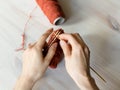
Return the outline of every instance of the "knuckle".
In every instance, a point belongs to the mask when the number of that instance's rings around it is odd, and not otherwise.
[[[79,33],[76,33],[74,34],[79,36]]]
[[[78,33],[77,34],[80,38],[80,34]]]
[[[34,51],[35,51],[39,48],[35,47],[31,49],[33,50]]]
[[[78,44],[78,46],[77,44],[75,49],[76,50],[74,50],[77,55],[78,55],[82,54],[80,53],[83,52],[83,47],[82,46]]]
[[[83,50],[83,46],[79,44],[77,46],[76,44],[76,49],[81,50]]]
[[[67,35],[71,38],[73,38],[73,34],[71,34]]]
[[[37,49],[39,49],[37,50],[41,49],[41,45],[36,45],[36,48],[35,46],[34,50]]]

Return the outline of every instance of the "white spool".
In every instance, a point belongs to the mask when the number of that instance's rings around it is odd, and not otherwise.
[[[63,17],[59,17],[55,19],[53,23],[55,25],[60,25],[64,23],[65,22],[65,18]]]

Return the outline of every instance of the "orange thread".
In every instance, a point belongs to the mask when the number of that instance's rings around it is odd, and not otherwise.
[[[62,9],[57,0],[36,0],[37,3],[47,17],[49,19],[50,23],[55,24],[55,25],[62,24],[64,22],[65,18],[65,16]]]
[[[29,22],[32,17],[32,14],[37,7],[37,5],[31,12],[29,15],[28,19],[25,24],[24,30],[22,36],[22,41],[21,48],[16,49],[16,51],[26,50],[25,49],[25,47],[26,35],[25,33],[27,29],[27,26]]]

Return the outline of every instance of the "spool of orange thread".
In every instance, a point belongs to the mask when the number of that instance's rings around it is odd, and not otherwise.
[[[64,13],[57,0],[36,0],[37,3],[47,17],[49,19],[50,23],[54,24],[55,25],[59,25],[65,22],[65,17]]]

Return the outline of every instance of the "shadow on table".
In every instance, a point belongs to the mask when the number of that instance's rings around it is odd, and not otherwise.
[[[102,64],[102,68],[107,67],[109,67],[109,65],[113,65],[115,62],[119,61],[120,56],[119,53],[120,53],[119,49],[120,49],[118,45],[114,43],[112,43],[111,38],[110,40],[109,36],[105,35],[107,36],[103,37],[95,35],[89,35],[82,37],[85,39],[86,43],[89,43],[87,44],[91,51],[91,57],[93,57],[92,60],[94,64],[94,62],[100,64],[100,63]],[[117,41],[116,42],[117,44]]]
[[[109,35],[107,36],[108,35],[104,36],[92,35],[86,35],[88,36],[83,36],[83,37],[87,44],[90,49],[91,53],[91,66],[96,70],[100,70],[96,72],[99,72],[100,76],[101,74],[107,82],[104,87],[100,87],[103,88],[104,90],[107,90],[105,89],[104,88],[110,89],[108,90],[119,90],[120,86],[119,79],[118,80],[120,73],[119,67],[120,65],[119,61],[120,57],[120,45],[119,45],[120,43],[118,43],[117,38],[112,39]],[[110,87],[111,85],[112,87],[112,88]]]
[[[81,7],[78,1],[74,2],[74,0],[73,1],[71,0],[59,0],[59,2],[65,14],[66,18],[66,23],[65,21],[64,25],[69,25],[73,24],[71,25],[78,23],[87,18],[85,13],[84,12],[82,5]]]

